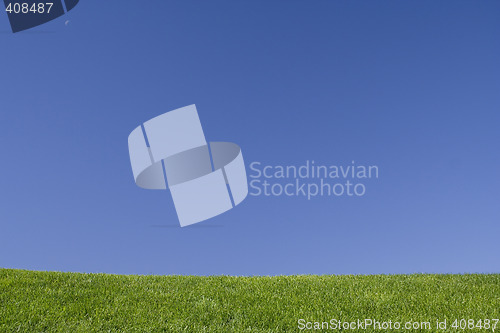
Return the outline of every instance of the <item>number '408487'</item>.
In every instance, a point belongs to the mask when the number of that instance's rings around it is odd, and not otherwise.
[[[53,4],[54,3],[36,3],[29,5],[31,4],[25,3],[9,3],[7,7],[6,6],[6,11],[9,13],[20,14],[20,13],[25,14],[31,13],[38,14],[42,14],[46,13],[49,14],[52,8]]]

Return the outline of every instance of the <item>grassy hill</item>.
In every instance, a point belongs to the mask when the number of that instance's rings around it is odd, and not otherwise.
[[[479,320],[500,318],[500,275],[407,275],[385,276],[307,276],[239,277],[217,276],[210,277],[180,276],[128,276],[25,271],[0,269],[0,332],[286,332],[311,331],[302,326],[309,322],[327,322],[331,325],[331,320],[350,321],[369,319],[381,322],[420,323],[430,322],[432,330],[419,329],[413,330],[382,330],[367,326],[362,329],[345,330],[355,332],[464,332],[450,327],[455,319],[475,319],[475,326]],[[437,320],[447,319],[447,330],[435,330]],[[492,332],[492,326],[488,330],[483,327],[464,331],[475,332]],[[500,323],[495,331],[500,332]]]

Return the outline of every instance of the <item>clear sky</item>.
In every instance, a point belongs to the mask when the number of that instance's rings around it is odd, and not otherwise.
[[[29,31],[12,35],[5,12],[0,14],[1,73],[0,78],[0,267],[45,270],[134,274],[221,274],[240,275],[500,272],[500,131],[500,2],[492,0],[470,1],[231,1],[82,1],[68,15]],[[368,182],[364,197],[248,197],[239,207],[194,227],[180,228],[169,191],[144,191],[133,183],[126,138],[137,125],[167,111],[196,103],[207,140],[235,142],[241,146],[247,169],[253,161],[274,165],[301,165],[307,160],[329,165],[365,164],[379,166],[379,178]]]

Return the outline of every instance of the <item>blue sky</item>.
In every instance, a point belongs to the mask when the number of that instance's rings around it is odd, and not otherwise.
[[[500,140],[500,2],[496,1],[209,1],[154,1],[143,2],[83,1],[67,15],[30,31],[12,34],[5,14],[0,14],[1,63],[0,90],[0,155],[0,267],[25,269],[132,274],[227,274],[234,275],[500,272],[499,144]],[[127,136],[136,126],[166,111],[196,103],[207,140],[239,143],[247,166],[254,161],[272,165],[299,165],[308,160],[330,165],[363,164],[379,166],[380,178],[368,182],[366,195],[360,198],[248,197],[239,207],[194,227],[180,228],[169,192],[140,190],[134,183],[128,155]]]

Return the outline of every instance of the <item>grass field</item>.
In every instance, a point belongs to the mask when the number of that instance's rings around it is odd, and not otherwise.
[[[349,330],[355,332],[464,332],[450,327],[454,319],[470,319],[479,320],[500,318],[500,275],[407,275],[385,276],[292,276],[260,277],[128,276],[24,271],[18,270],[0,269],[0,332],[299,332],[299,319],[309,322],[328,322],[332,319],[353,321],[367,319],[405,323],[430,322],[433,329],[383,330],[371,328]],[[447,319],[447,329],[438,331],[435,327],[437,320]],[[492,327],[488,328],[464,330],[470,332],[493,332]],[[500,323],[496,331],[500,332]]]

